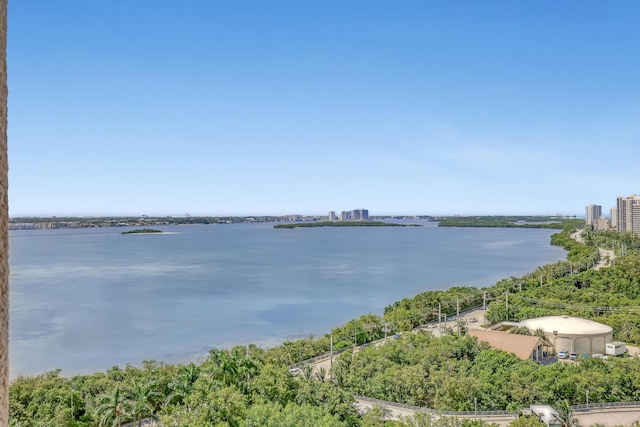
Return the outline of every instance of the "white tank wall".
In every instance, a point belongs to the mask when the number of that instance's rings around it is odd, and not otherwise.
[[[591,347],[591,343],[590,339],[585,337],[586,338],[576,338],[574,342],[574,352],[578,353],[580,355],[587,354],[591,354],[592,352]]]
[[[555,347],[556,353],[563,351],[571,352],[572,350],[572,344],[570,339],[566,338],[558,337],[555,341]],[[553,339],[551,342],[553,343]]]

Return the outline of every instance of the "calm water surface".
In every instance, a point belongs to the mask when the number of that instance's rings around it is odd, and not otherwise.
[[[11,292],[10,325],[11,377],[61,368],[64,375],[98,372],[115,365],[138,364],[146,358],[173,362],[188,362],[212,347],[225,347],[252,342],[268,347],[294,337],[325,334],[332,327],[369,312],[381,314],[387,304],[429,290],[445,289],[455,285],[485,286],[512,275],[522,275],[540,265],[565,259],[565,251],[549,244],[551,230],[519,229],[438,228],[432,223],[422,222],[425,227],[396,227],[273,229],[271,224],[204,225],[159,227],[169,233],[158,235],[122,235],[123,228],[11,231],[10,236]]]

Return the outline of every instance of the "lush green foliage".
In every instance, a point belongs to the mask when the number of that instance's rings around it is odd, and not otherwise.
[[[146,418],[154,418],[168,426],[288,426],[292,425],[313,426],[341,426],[358,425],[359,417],[354,408],[352,394],[338,387],[335,383],[314,378],[294,378],[284,365],[265,363],[262,358],[267,354],[259,350],[254,353],[238,346],[230,351],[212,350],[202,364],[181,366],[160,364],[153,361],[145,361],[141,369],[128,366],[123,370],[115,367],[105,373],[76,377],[69,379],[60,377],[58,371],[49,372],[36,377],[21,377],[12,382],[10,392],[10,414],[12,426],[118,426],[131,421],[137,422]]]
[[[438,220],[441,227],[489,227],[512,228],[540,228],[563,229],[573,229],[579,225],[584,224],[584,220],[572,218],[567,218],[540,216],[457,216],[453,217],[432,218]]]
[[[539,365],[530,360],[522,360],[511,354],[489,348],[472,338],[449,335],[442,338],[435,338],[423,331],[411,334],[404,334],[397,340],[378,347],[368,347],[352,356],[343,354],[336,363],[334,377],[347,388],[360,395],[415,405],[427,405],[431,408],[463,411],[508,409],[515,410],[535,403],[565,401],[573,403],[585,403],[586,389],[590,391],[590,401],[626,401],[640,399],[640,358],[588,359],[578,364],[562,363]]]
[[[121,234],[145,234],[162,233],[162,230],[143,228],[145,229],[136,229],[122,232]]]

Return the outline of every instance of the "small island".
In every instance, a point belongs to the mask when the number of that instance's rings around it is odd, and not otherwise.
[[[161,230],[153,229],[148,229],[144,228],[146,229],[138,229],[126,231],[122,232],[122,234],[145,234],[162,233],[162,231]]]
[[[295,228],[322,227],[358,227],[371,226],[375,227],[398,226],[422,226],[419,224],[402,224],[379,221],[319,221],[317,222],[303,222],[283,224],[275,225],[274,228],[288,228],[286,229]]]

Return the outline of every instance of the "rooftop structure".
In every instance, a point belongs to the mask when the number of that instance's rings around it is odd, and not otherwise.
[[[487,342],[493,348],[509,352],[523,360],[529,359],[537,361],[543,358],[543,347],[551,347],[551,345],[538,336],[513,334],[508,332],[487,330],[475,330],[469,329],[467,335],[477,337],[479,341]]]
[[[612,330],[610,326],[586,319],[563,315],[561,316],[550,316],[525,320],[519,323],[519,325],[525,327],[532,333],[541,330],[544,334],[546,340],[553,345],[556,352],[562,351],[593,354],[594,353],[605,353],[605,344],[613,341]]]

